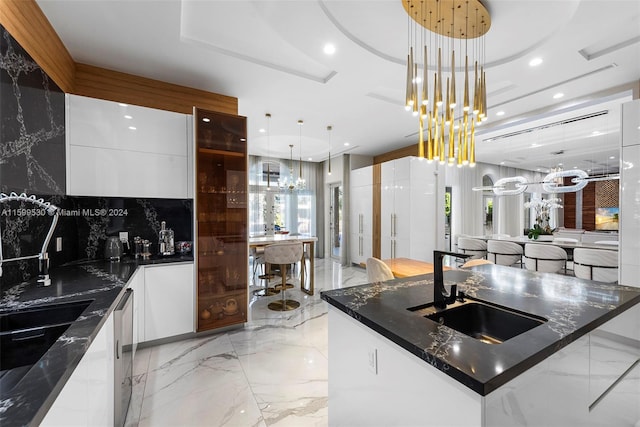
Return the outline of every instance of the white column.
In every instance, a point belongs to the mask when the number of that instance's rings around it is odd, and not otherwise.
[[[640,100],[635,100],[622,105],[621,134],[621,146],[620,190],[619,257],[620,268],[619,273],[619,283],[632,286],[640,287],[640,249]]]

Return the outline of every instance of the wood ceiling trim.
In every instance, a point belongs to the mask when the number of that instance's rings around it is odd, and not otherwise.
[[[238,115],[238,103],[237,98],[155,80],[84,64],[77,63],[76,68],[76,77],[74,94],[79,95],[177,112],[191,115],[194,106],[212,111]]]
[[[34,0],[0,0],[0,23],[34,60],[65,93],[73,90],[75,67],[74,61],[48,20]]]
[[[411,156],[418,156],[418,144],[414,144],[409,146],[378,155],[373,158],[373,163],[377,164],[400,158]]]

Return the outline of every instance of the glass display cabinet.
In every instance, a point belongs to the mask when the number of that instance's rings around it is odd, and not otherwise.
[[[197,331],[203,331],[246,322],[248,299],[248,259],[247,160],[246,117],[237,116],[194,109],[196,145],[195,155],[196,173],[196,194],[195,207],[197,243],[196,247],[197,289]]]

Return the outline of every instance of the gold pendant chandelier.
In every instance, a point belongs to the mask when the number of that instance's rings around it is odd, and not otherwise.
[[[485,47],[484,36],[491,26],[489,13],[479,0],[401,0],[408,15],[408,46],[405,108],[419,119],[418,155],[430,161],[436,160],[442,164],[447,163],[451,166],[475,165],[475,128],[487,119],[486,108],[486,80],[484,68]],[[464,83],[461,90],[456,85],[456,62],[464,65]],[[446,60],[450,59],[450,70],[443,75],[442,54],[444,50]],[[473,92],[470,92],[469,63],[473,68]],[[429,70],[435,63],[431,93],[429,86],[430,79]],[[418,63],[422,63],[422,74],[418,69]]]

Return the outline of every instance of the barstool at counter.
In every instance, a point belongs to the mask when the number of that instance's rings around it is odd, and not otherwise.
[[[280,286],[276,286],[276,289],[280,288],[282,297],[281,300],[272,302],[268,304],[268,308],[275,311],[286,311],[293,310],[299,307],[300,302],[286,298],[285,292],[287,288],[286,277],[287,265],[296,263],[302,259],[303,250],[303,246],[301,242],[285,242],[266,246],[264,252],[264,258],[266,263],[270,265],[279,265],[280,269],[280,273],[282,280]]]

